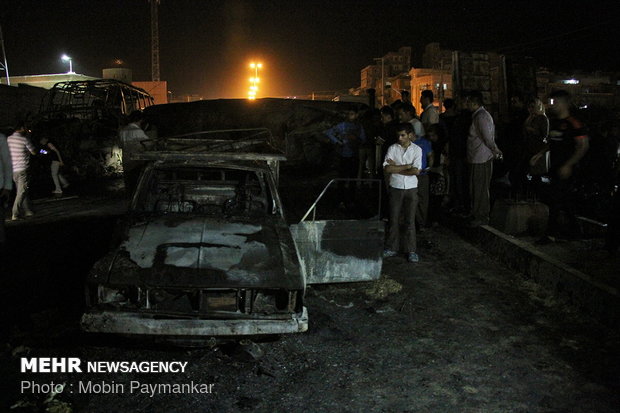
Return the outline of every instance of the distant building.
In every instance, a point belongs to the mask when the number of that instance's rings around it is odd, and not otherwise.
[[[97,80],[99,78],[73,73],[62,73],[60,74],[25,75],[23,76],[10,76],[9,78],[11,86],[17,86],[18,84],[22,84],[39,87],[46,89],[50,89],[58,82],[74,81]],[[0,84],[7,84],[5,76],[4,78],[0,78]]]
[[[441,113],[442,109],[442,102],[447,98],[453,98],[452,75],[451,69],[413,68],[409,71],[410,79],[411,100],[419,115],[423,109],[420,103],[420,99],[422,91],[427,90],[433,91],[435,101],[434,103],[438,108]]]
[[[142,89],[149,93],[154,99],[154,104],[164,104],[169,102],[169,96],[167,86],[167,81],[139,81],[137,82],[132,82],[132,86],[133,85]],[[195,99],[197,100],[203,100],[202,99]]]
[[[176,103],[191,102],[205,100],[207,99],[204,96],[196,94],[186,94],[184,95],[171,95],[169,99],[168,98],[168,103]]]
[[[441,49],[440,44],[435,42],[426,45],[425,50],[423,54],[423,62],[422,67],[426,68],[435,69],[446,70],[451,71],[452,67],[452,54],[453,50],[445,49]]]
[[[620,73],[616,72],[594,72],[588,73],[584,72],[568,73],[552,73],[542,67],[537,73],[537,83],[540,97],[545,97],[555,90],[565,90],[571,94],[574,103],[579,107],[598,106],[620,111]]]
[[[163,104],[168,103],[169,95],[167,88],[167,81],[133,81],[132,70],[128,68],[120,67],[103,69],[103,79],[112,79],[124,82],[145,90],[147,92],[154,98],[154,104]]]
[[[374,58],[375,64],[364,67],[360,72],[360,89],[365,90],[372,88],[376,90],[377,96],[377,102],[380,104],[388,104],[400,98],[400,93],[404,90],[409,90],[408,82],[402,80],[408,76],[408,72],[411,66],[411,62],[412,54],[411,47],[400,47],[397,52],[389,52],[381,58]]]

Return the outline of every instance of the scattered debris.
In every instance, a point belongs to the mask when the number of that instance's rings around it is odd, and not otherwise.
[[[386,275],[383,273],[381,278],[375,281],[368,283],[367,287],[362,289],[362,292],[370,298],[377,300],[385,299],[389,295],[398,293],[402,290],[403,286],[398,282]]]
[[[69,403],[62,401],[56,400],[51,401],[45,410],[46,413],[73,413],[73,409],[71,405]]]
[[[16,357],[26,356],[31,353],[31,348],[28,347],[23,345],[19,345],[21,346],[15,347],[12,351],[12,356],[18,358]]]
[[[34,401],[28,400],[19,400],[9,408],[12,410],[17,409],[27,409],[36,408],[36,404]]]

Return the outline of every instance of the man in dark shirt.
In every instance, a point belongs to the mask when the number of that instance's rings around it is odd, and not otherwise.
[[[549,107],[552,118],[548,137],[550,154],[550,164],[549,173],[551,182],[548,201],[549,209],[549,221],[546,241],[551,240],[553,236],[573,234],[576,228],[575,213],[576,202],[573,198],[575,183],[575,168],[589,149],[589,140],[586,129],[582,122],[572,116],[570,112],[570,95],[565,91],[560,90],[552,93],[549,99]],[[558,219],[561,211],[566,213],[568,220],[567,225],[562,228]]]
[[[375,138],[376,148],[376,153],[378,158],[376,164],[378,167],[378,177],[384,181],[382,188],[382,198],[381,213],[382,217],[387,218],[389,209],[388,200],[389,174],[386,174],[381,166],[384,159],[390,146],[398,142],[398,134],[397,129],[399,124],[396,118],[395,112],[393,108],[389,106],[383,106],[380,111],[381,113],[381,121],[382,125],[379,136]]]
[[[351,109],[346,112],[346,120],[329,129],[324,132],[331,142],[337,145],[337,151],[340,157],[338,174],[339,178],[357,178],[359,158],[359,146],[366,141],[366,137],[364,129],[358,120],[358,113],[355,109]],[[355,184],[349,181],[346,186],[341,182],[339,186],[342,206],[351,206],[355,198]]]

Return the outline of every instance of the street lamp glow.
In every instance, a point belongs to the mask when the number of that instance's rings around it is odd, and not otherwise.
[[[61,57],[61,60],[65,62],[69,61],[69,74],[74,74],[72,67],[72,58],[65,54],[64,53]]]
[[[251,84],[249,88],[248,95],[248,99],[253,101],[256,97],[258,90],[258,84],[260,81],[258,74],[259,69],[262,68],[262,63],[251,62],[249,66],[254,72],[254,76],[249,78]]]

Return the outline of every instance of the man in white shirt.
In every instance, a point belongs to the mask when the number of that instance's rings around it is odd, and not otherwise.
[[[5,209],[8,204],[9,197],[13,186],[12,177],[12,165],[10,153],[6,138],[3,134],[0,134],[0,260],[3,253],[3,246],[6,241],[4,222]]]
[[[421,121],[416,118],[416,110],[414,106],[410,103],[406,103],[401,106],[398,113],[399,121],[405,123],[403,122],[411,123],[413,128],[414,134],[419,138],[423,137],[425,134],[424,128]]]
[[[12,211],[12,219],[17,220],[23,217],[31,217],[33,213],[30,208],[30,203],[28,191],[29,187],[29,179],[28,172],[30,156],[36,154],[35,148],[26,136],[30,132],[25,124],[19,124],[13,134],[8,137],[7,140],[11,156],[13,173],[13,179],[15,182],[17,192]]]
[[[383,165],[385,174],[390,174],[389,188],[390,216],[386,248],[383,254],[385,258],[396,256],[400,250],[399,245],[400,236],[399,219],[402,213],[405,223],[405,244],[402,249],[407,250],[409,262],[418,262],[419,258],[416,251],[415,214],[417,203],[417,176],[420,172],[422,164],[422,151],[420,147],[411,143],[415,138],[412,125],[408,123],[402,123],[397,126],[398,143],[391,145],[388,149]]]

